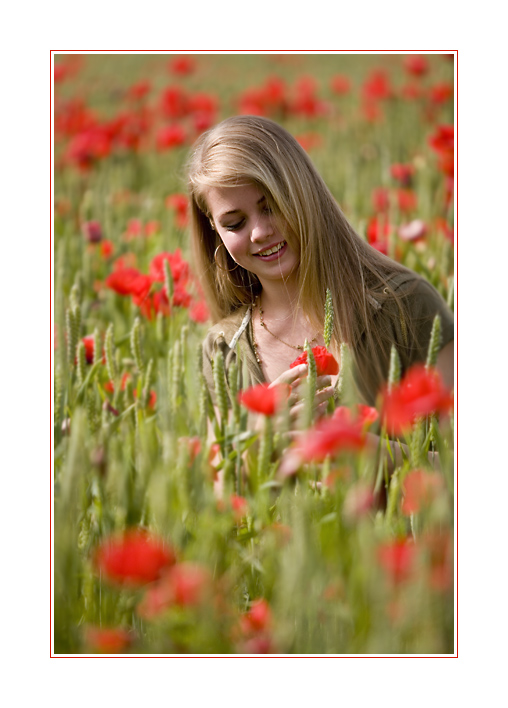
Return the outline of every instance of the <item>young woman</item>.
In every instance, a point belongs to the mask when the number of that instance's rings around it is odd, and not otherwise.
[[[214,399],[212,363],[216,351],[223,351],[227,373],[239,347],[242,359],[247,363],[249,380],[242,383],[244,387],[262,382],[291,384],[293,392],[289,400],[295,414],[299,407],[297,391],[306,374],[306,366],[289,368],[307,340],[313,346],[323,345],[323,322],[327,287],[333,294],[334,326],[330,350],[339,361],[341,342],[349,344],[358,390],[365,403],[373,405],[380,388],[387,378],[392,343],[396,346],[404,370],[413,363],[425,360],[434,316],[439,313],[442,323],[442,345],[437,364],[447,385],[453,387],[453,315],[438,292],[421,277],[378,252],[355,233],[304,150],[290,134],[272,120],[255,116],[238,116],[227,119],[200,137],[188,163],[188,185],[192,208],[192,234],[195,259],[215,323],[204,341],[204,373]],[[336,376],[319,379],[316,406],[323,408],[334,391]]]

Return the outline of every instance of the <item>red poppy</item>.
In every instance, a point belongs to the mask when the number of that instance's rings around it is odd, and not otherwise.
[[[322,135],[314,132],[308,132],[295,136],[300,145],[301,145],[306,152],[316,147],[320,147],[323,143]]]
[[[183,562],[175,565],[163,573],[159,582],[147,589],[144,597],[138,607],[138,612],[144,619],[153,619],[168,609],[173,606],[186,607],[193,607],[201,604],[206,597],[212,579],[209,570],[204,566],[194,562]]]
[[[390,206],[390,194],[389,190],[383,187],[374,188],[371,195],[372,206],[376,212],[387,212]]]
[[[99,160],[104,158],[109,155],[111,148],[110,140],[105,130],[99,126],[94,126],[78,134],[72,139],[68,146],[66,156],[69,161],[74,164],[82,170],[87,171]]]
[[[128,267],[118,267],[105,279],[105,285],[116,292],[121,295],[130,295],[134,284],[141,274],[137,269]]]
[[[177,124],[161,127],[156,136],[156,145],[158,150],[161,151],[166,150],[183,145],[186,139],[186,133],[183,127]]]
[[[247,515],[248,509],[248,504],[247,500],[243,497],[236,495],[232,495],[230,498],[230,503],[236,519],[239,521]]]
[[[156,404],[157,400],[157,395],[155,391],[154,390],[150,390],[149,394],[149,398],[147,403],[147,407],[152,410],[155,409]],[[134,398],[138,397],[137,396],[137,390],[135,389],[134,388],[133,393]]]
[[[324,346],[318,346],[311,349],[316,363],[317,376],[336,375],[339,371],[339,367],[338,363],[331,353]],[[290,366],[292,368],[307,363],[307,352],[304,351],[301,355],[294,360]]]
[[[161,96],[161,111],[165,117],[171,120],[184,117],[188,111],[188,99],[186,91],[181,86],[168,86],[163,92]]]
[[[165,289],[161,290],[156,292],[153,295],[152,303],[155,311],[158,315],[160,313],[164,316],[171,316],[171,306],[168,299]]]
[[[154,537],[139,529],[129,529],[122,534],[104,541],[97,550],[95,556],[95,565],[109,581],[129,586],[140,586],[157,580],[160,576],[162,570],[175,562],[175,555],[172,549],[160,539]]]
[[[416,557],[416,546],[411,542],[406,539],[398,539],[396,540],[383,543],[377,548],[377,560],[388,576],[394,584],[398,584],[409,579],[413,571]]]
[[[386,386],[383,395],[383,418],[388,428],[395,433],[399,433],[411,426],[416,417],[426,416],[433,412],[448,413],[453,406],[453,393],[446,389],[438,371],[434,369],[427,369],[423,364],[417,364],[409,369],[399,384],[393,387],[390,392]]]
[[[413,470],[406,475],[402,484],[403,496],[401,507],[402,513],[408,516],[414,513],[418,513],[425,507],[432,503],[443,489],[444,485],[442,476],[436,472],[429,472],[422,470]]]
[[[165,201],[165,205],[168,209],[172,209],[174,211],[176,219],[176,223],[179,228],[185,228],[188,224],[188,212],[189,204],[187,196],[178,192],[167,197]]]
[[[173,293],[172,304],[177,307],[182,307],[187,308],[190,306],[192,299],[191,295],[186,290],[184,286],[177,283],[176,282]]]
[[[87,364],[92,364],[94,360],[95,340],[94,336],[87,336],[81,339],[85,347],[85,352],[86,360]]]
[[[145,224],[143,229],[145,236],[149,237],[160,232],[160,222],[157,220],[151,220]]]
[[[435,104],[439,105],[444,103],[453,97],[454,89],[453,84],[444,82],[435,85],[431,87],[429,93],[431,102]]]
[[[82,232],[86,239],[90,243],[99,243],[102,239],[102,229],[100,223],[97,221],[89,221],[82,224]]]
[[[376,101],[391,98],[394,94],[388,74],[382,70],[373,70],[370,74],[362,86],[362,94],[367,101]]]
[[[344,95],[350,92],[351,88],[351,83],[348,77],[343,75],[335,75],[331,80],[330,85],[331,89],[335,94],[340,95]]]
[[[416,194],[413,190],[409,189],[397,189],[397,197],[398,207],[401,212],[409,212],[415,210],[417,207],[417,198]]]
[[[203,300],[196,302],[190,307],[189,311],[189,315],[190,319],[197,323],[203,323],[207,322],[210,317],[210,313],[208,307]]]
[[[164,252],[157,255],[152,259],[149,268],[149,273],[154,281],[163,283],[165,279],[164,272],[164,261],[168,261],[172,277],[175,283],[185,284],[189,276],[189,263],[182,258],[181,249],[176,249],[174,253],[168,252]]]
[[[174,74],[181,76],[185,76],[195,71],[196,67],[196,61],[190,56],[185,55],[176,57],[169,62],[169,70]]]
[[[408,83],[403,85],[400,90],[401,97],[406,100],[415,100],[420,98],[425,94],[421,86],[413,82]]]
[[[90,626],[85,629],[85,643],[97,653],[114,654],[123,653],[132,642],[132,637],[127,631],[120,628],[111,628]]]
[[[419,77],[427,73],[429,69],[429,65],[427,60],[425,56],[419,55],[407,55],[404,60],[403,65],[406,71],[412,75]]]
[[[454,579],[453,548],[452,539],[451,535],[445,532],[428,532],[421,537],[422,546],[427,556],[429,564],[429,583],[432,589],[440,592],[444,592],[453,588]]]
[[[238,393],[238,401],[252,412],[260,413],[268,417],[273,416],[280,407],[282,403],[289,395],[290,387],[285,385],[270,386],[269,384],[265,383],[256,385]]]
[[[138,101],[142,99],[150,92],[151,88],[151,84],[148,80],[143,80],[132,85],[128,90],[127,93],[128,98]]]
[[[402,184],[402,186],[407,187],[411,185],[415,169],[413,165],[409,164],[396,163],[391,165],[390,171],[392,178],[396,180]]]
[[[259,599],[252,602],[250,609],[241,618],[241,629],[244,634],[254,634],[265,631],[269,629],[272,621],[272,615],[270,607],[268,603],[265,599]]]
[[[100,245],[100,253],[102,257],[106,259],[111,257],[114,251],[114,245],[112,241],[108,240],[103,240]]]
[[[295,449],[303,462],[323,462],[327,456],[333,456],[345,451],[360,451],[366,447],[366,437],[362,418],[352,420],[349,409],[342,407],[335,411],[332,417],[319,422],[312,428],[307,431],[298,442]]]

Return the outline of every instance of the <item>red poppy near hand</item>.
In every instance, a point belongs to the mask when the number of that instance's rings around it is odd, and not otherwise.
[[[270,387],[266,383],[253,386],[245,390],[238,393],[238,401],[251,411],[270,417],[275,414],[285,398],[289,396],[290,387],[282,384]]]
[[[333,456],[344,451],[361,451],[366,445],[366,439],[363,420],[359,419],[351,420],[349,408],[339,407],[332,417],[321,421],[303,435],[295,449],[297,453],[304,462],[323,462],[328,455]]]
[[[158,579],[162,570],[175,562],[175,555],[172,549],[160,539],[150,536],[147,532],[137,529],[131,529],[119,536],[108,539],[98,548],[95,557],[95,565],[109,581],[130,586],[140,586]]]
[[[338,374],[339,370],[339,366],[338,363],[330,352],[324,346],[318,346],[311,349],[316,363],[317,376],[334,375]],[[307,352],[304,351],[289,367],[292,368],[307,363]]]
[[[389,430],[398,433],[411,426],[416,418],[426,416],[433,412],[440,413],[448,413],[453,406],[453,393],[446,389],[438,371],[434,369],[427,369],[423,364],[416,364],[408,370],[401,382],[389,391],[386,387],[383,396],[383,417]]]

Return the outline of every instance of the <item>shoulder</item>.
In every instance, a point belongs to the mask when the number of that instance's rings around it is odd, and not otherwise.
[[[213,356],[213,353],[220,347],[230,349],[234,348],[234,342],[235,338],[242,327],[247,325],[250,318],[250,306],[245,306],[239,308],[229,315],[218,322],[209,329],[203,343],[203,349],[206,354]]]

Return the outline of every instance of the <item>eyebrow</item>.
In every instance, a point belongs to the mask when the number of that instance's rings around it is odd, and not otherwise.
[[[235,214],[242,211],[242,209],[235,209],[225,212],[218,217],[221,219],[229,215]],[[257,200],[256,204],[259,205],[264,201],[266,200],[266,196],[262,195],[258,201]]]

